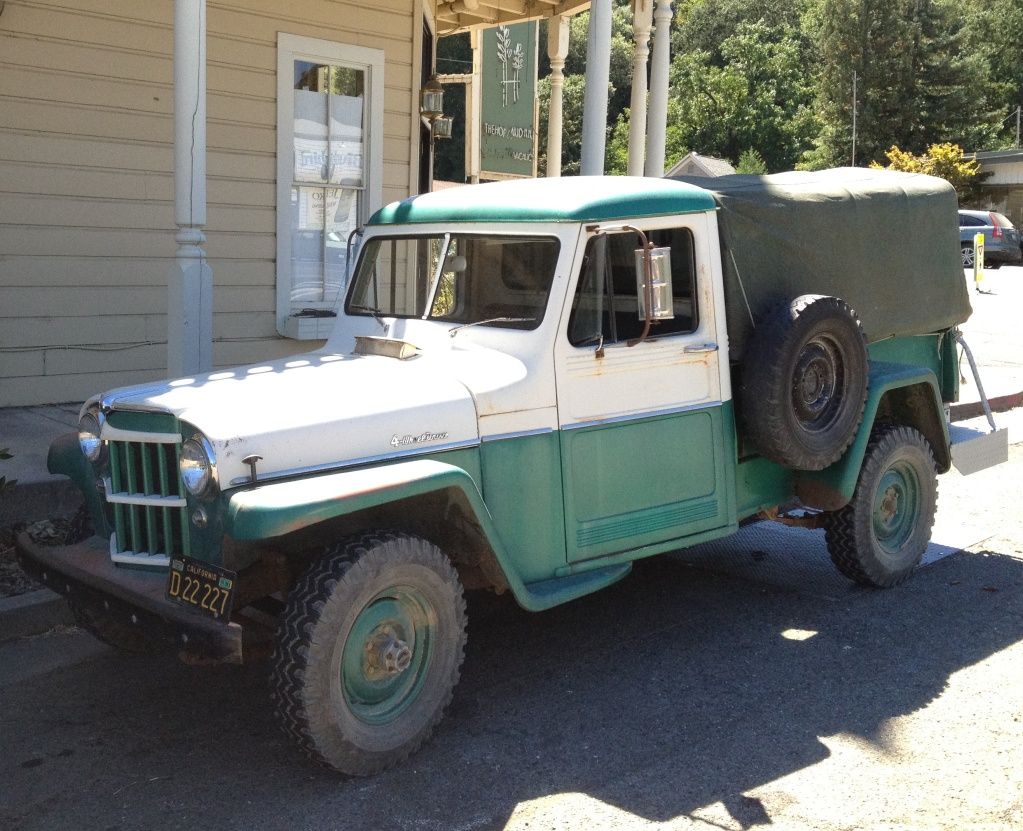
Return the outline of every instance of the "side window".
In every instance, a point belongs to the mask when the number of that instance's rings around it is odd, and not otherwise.
[[[633,232],[593,236],[588,242],[568,327],[569,342],[578,347],[597,343],[602,339],[605,344],[626,341],[641,334],[645,323],[639,316],[636,274],[636,251],[641,245]],[[647,232],[655,247],[671,247],[673,292],[675,318],[656,322],[651,327],[651,338],[692,332],[698,327],[698,311],[696,307],[694,246],[692,232],[685,228],[672,228]]]

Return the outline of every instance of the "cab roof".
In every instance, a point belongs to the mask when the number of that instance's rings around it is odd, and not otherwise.
[[[492,222],[598,222],[710,211],[715,209],[715,202],[711,194],[703,188],[672,180],[641,177],[603,176],[581,176],[514,180],[449,188],[442,191],[415,196],[383,207],[372,216],[368,224],[372,226],[414,223]]]

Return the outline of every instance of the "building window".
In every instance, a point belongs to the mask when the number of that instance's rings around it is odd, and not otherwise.
[[[278,331],[289,337],[312,338],[327,336],[351,270],[347,261],[349,236],[381,205],[383,137],[383,51],[285,34],[278,34],[277,309]]]

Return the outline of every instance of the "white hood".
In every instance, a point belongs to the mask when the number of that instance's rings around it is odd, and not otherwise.
[[[447,360],[432,361],[423,356],[404,361],[378,356],[356,356],[321,352],[174,381],[115,390],[103,396],[105,406],[116,409],[168,412],[202,432],[214,447],[221,487],[229,487],[248,478],[250,470],[241,460],[253,454],[263,457],[257,468],[260,479],[306,470],[330,467],[409,452],[473,445],[479,440],[476,406],[466,386],[453,375]]]

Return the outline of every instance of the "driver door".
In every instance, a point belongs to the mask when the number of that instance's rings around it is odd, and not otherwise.
[[[694,227],[676,220],[676,226],[647,231],[655,245],[671,247],[675,318],[654,324],[647,340],[628,346],[644,329],[637,305],[636,264],[637,235],[630,231],[593,235],[586,241],[569,320],[559,337],[555,352],[568,559],[573,563],[687,536],[726,525],[725,454],[717,332],[708,267],[697,268]]]

